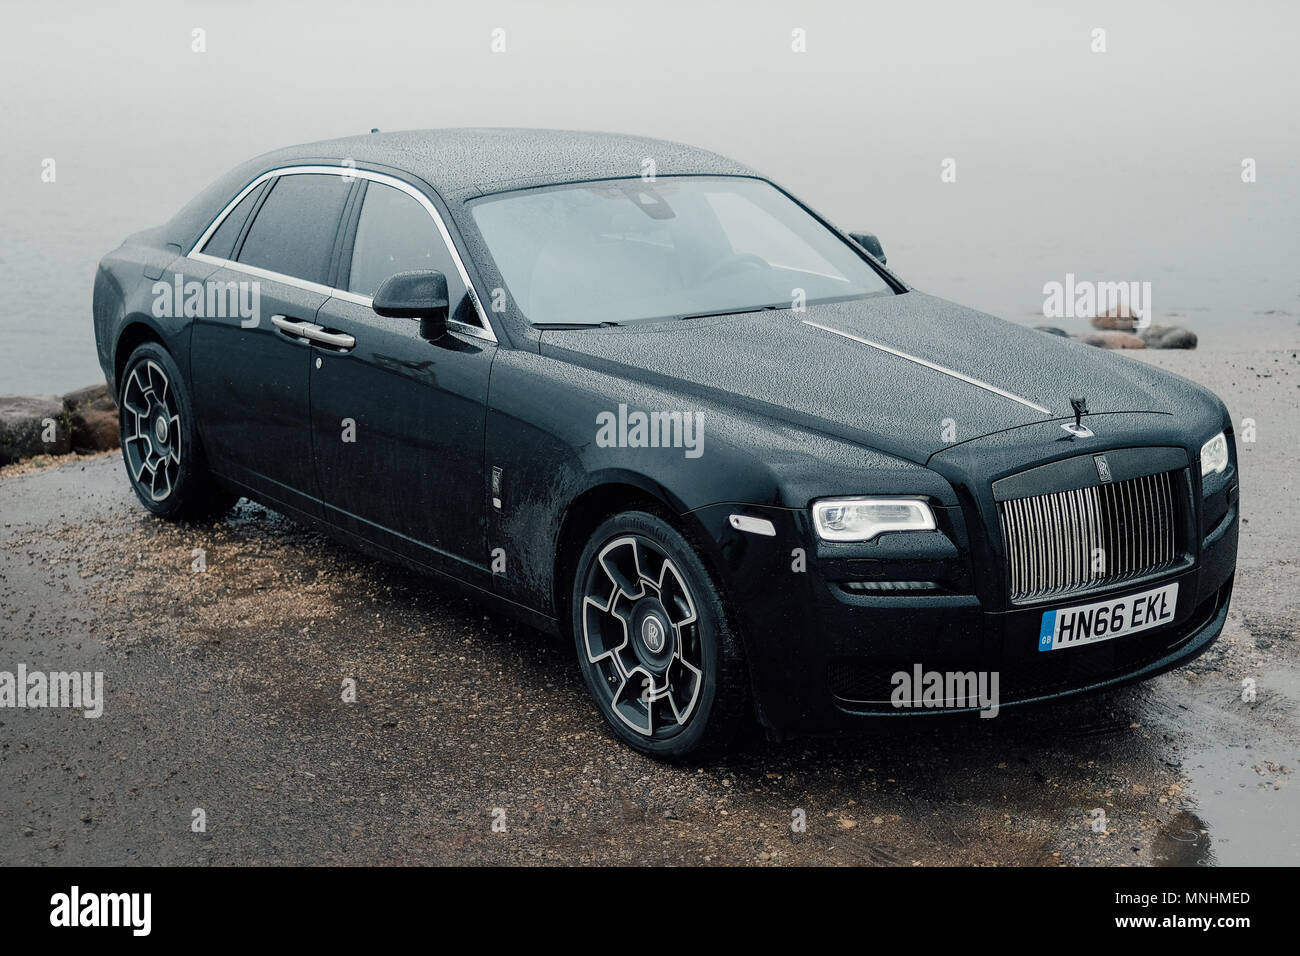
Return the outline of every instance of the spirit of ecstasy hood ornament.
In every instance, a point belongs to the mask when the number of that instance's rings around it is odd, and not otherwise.
[[[1075,422],[1063,424],[1062,428],[1073,436],[1081,438],[1093,437],[1094,434],[1091,429],[1082,424],[1082,416],[1089,413],[1087,406],[1086,397],[1070,398],[1070,403],[1075,415]]]

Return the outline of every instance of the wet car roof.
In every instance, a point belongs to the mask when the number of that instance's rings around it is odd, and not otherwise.
[[[705,174],[726,175],[755,175],[753,170],[723,156],[691,146],[645,137],[608,133],[559,130],[502,128],[453,128],[366,134],[288,147],[258,157],[258,163],[277,164],[315,160],[346,160],[401,169],[424,179],[450,201],[460,201],[503,190],[584,180],[642,175],[645,159],[653,160],[655,175]]]

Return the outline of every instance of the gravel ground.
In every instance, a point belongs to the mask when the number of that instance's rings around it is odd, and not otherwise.
[[[1004,711],[999,719],[890,720],[854,738],[773,743],[756,738],[721,761],[681,766],[659,765],[614,743],[589,703],[569,651],[537,633],[484,612],[437,583],[371,560],[247,501],[215,525],[167,525],[137,507],[116,454],[24,464],[0,471],[0,669],[103,671],[106,702],[98,720],[67,710],[0,709],[0,864],[852,864],[883,865],[1300,863],[1300,666],[1294,596],[1297,566],[1296,475],[1300,362],[1288,351],[1148,353],[1141,357],[1208,384],[1226,398],[1235,420],[1254,418],[1257,441],[1241,444],[1244,522],[1237,588],[1224,637],[1198,662],[1138,687],[1049,706]],[[1254,702],[1240,699],[1246,677],[1258,683]],[[355,681],[356,702],[341,699],[348,679]],[[191,826],[196,808],[205,813],[206,831]]]

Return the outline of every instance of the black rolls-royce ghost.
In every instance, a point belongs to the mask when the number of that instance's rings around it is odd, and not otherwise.
[[[752,719],[776,733],[829,731],[873,714],[979,711],[1147,678],[1200,654],[1222,630],[1235,571],[1239,485],[1232,427],[1223,403],[1206,389],[1141,363],[1009,323],[915,291],[892,273],[874,236],[844,233],[757,172],[710,152],[640,137],[572,132],[484,129],[374,134],[279,150],[231,170],[163,225],[134,235],[102,259],[93,290],[99,360],[120,403],[123,453],[130,482],[146,508],[167,519],[214,515],[244,495],[376,553],[457,582],[505,613],[572,639],[590,695],[616,735],[638,750],[667,757],[721,744]]]

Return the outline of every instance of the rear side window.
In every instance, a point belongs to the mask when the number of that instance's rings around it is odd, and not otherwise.
[[[334,241],[351,184],[339,176],[318,174],[283,175],[275,181],[244,241],[238,257],[240,263],[322,284],[327,282]]]
[[[356,230],[347,289],[355,294],[372,296],[382,282],[396,273],[417,270],[445,270],[443,256],[445,245],[429,213],[415,198],[395,188],[372,181],[368,186]]]
[[[222,222],[202,250],[204,254],[224,259],[231,259],[236,242],[244,224],[266,186],[264,182],[249,192]]]

